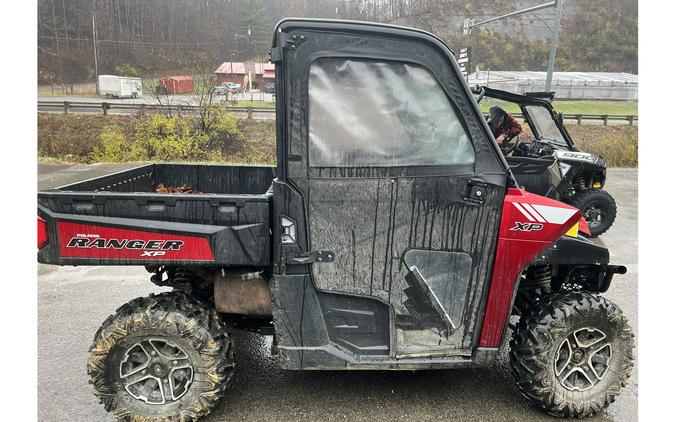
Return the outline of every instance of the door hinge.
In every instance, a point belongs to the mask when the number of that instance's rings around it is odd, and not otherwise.
[[[283,47],[274,47],[270,49],[269,56],[269,61],[272,63],[277,63],[282,61],[283,57]]]
[[[335,253],[331,251],[310,251],[312,252],[307,252],[300,255],[286,257],[286,264],[307,264],[318,263],[333,262],[335,258]]]
[[[295,35],[292,37],[285,33],[281,32],[277,38],[278,45],[270,49],[269,55],[269,59],[271,63],[277,63],[283,61],[284,57],[283,53],[285,49],[295,49],[298,44],[304,41],[304,36],[299,36]]]

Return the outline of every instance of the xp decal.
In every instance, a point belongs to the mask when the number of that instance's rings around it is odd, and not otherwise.
[[[510,230],[517,231],[538,231],[543,229],[543,224],[539,223],[527,223],[515,222],[515,226],[510,229]]]
[[[210,261],[214,259],[207,239],[202,237],[158,233],[135,230],[131,230],[68,222],[59,222],[57,226],[60,240],[60,254],[68,257],[99,258],[141,259]]]

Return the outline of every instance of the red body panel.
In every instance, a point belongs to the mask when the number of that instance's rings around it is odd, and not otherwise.
[[[538,254],[551,245],[583,217],[578,209],[563,203],[518,189],[510,189],[504,200],[496,254],[479,344],[480,347],[498,347],[507,320],[510,314],[515,285],[522,271]]]
[[[37,230],[38,240],[37,244],[38,246],[38,250],[44,248],[48,243],[48,235],[47,226],[45,220],[44,220],[38,216],[37,225],[38,223]]]
[[[57,225],[60,255],[64,257],[122,259],[130,259],[183,260],[204,262],[215,260],[207,238],[124,229],[60,221]]]

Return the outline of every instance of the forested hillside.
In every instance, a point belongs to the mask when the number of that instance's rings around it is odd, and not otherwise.
[[[161,76],[167,72],[175,73],[214,68],[223,61],[259,60],[267,56],[274,24],[283,17],[292,16],[368,20],[413,26],[428,30],[446,40],[453,49],[468,46],[474,47],[474,65],[495,70],[544,70],[547,62],[552,12],[546,10],[486,26],[467,37],[462,36],[462,22],[468,17],[481,20],[520,8],[540,4],[545,0],[230,0],[38,0],[38,83],[66,83],[92,81],[94,77],[94,20],[96,29],[99,73]],[[557,69],[563,71],[608,71],[637,73],[637,0],[565,0]]]

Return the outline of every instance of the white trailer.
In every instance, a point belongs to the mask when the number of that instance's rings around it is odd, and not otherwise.
[[[135,98],[142,95],[142,82],[141,78],[117,76],[113,75],[99,75],[99,91],[100,95],[112,96],[117,98],[122,97],[128,97]]]

